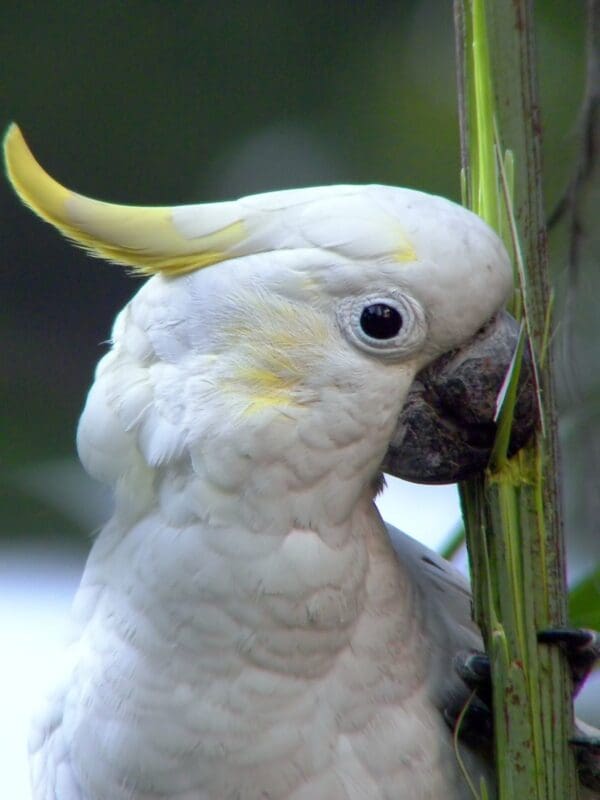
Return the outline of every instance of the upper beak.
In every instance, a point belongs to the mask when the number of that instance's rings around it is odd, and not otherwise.
[[[382,466],[384,471],[403,479],[419,483],[435,484],[456,482],[470,477],[486,468],[490,457],[496,433],[496,421],[498,400],[517,345],[520,328],[511,315],[504,311],[497,314],[465,347],[443,355],[420,372],[413,383]],[[529,351],[525,348],[510,440],[509,456],[525,445],[535,429],[537,416],[533,373]]]

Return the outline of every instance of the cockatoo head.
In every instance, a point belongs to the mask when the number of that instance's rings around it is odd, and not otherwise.
[[[118,206],[89,199],[63,188],[45,173],[32,156],[16,126],[10,128],[5,144],[9,177],[25,202],[70,238],[92,252],[151,276],[115,321],[112,351],[101,361],[79,429],[79,452],[92,475],[117,483],[129,472],[165,470],[169,465],[187,463],[226,493],[240,490],[244,474],[262,464],[278,464],[290,474],[286,490],[316,481],[326,470],[360,474],[362,483],[373,480],[392,442],[397,442],[386,458],[397,474],[403,471],[402,441],[410,419],[397,424],[417,375],[445,354],[469,351],[473,357],[489,344],[488,329],[504,349],[500,360],[488,346],[476,372],[490,368],[496,377],[491,393],[498,393],[515,345],[506,343],[504,317],[497,317],[512,289],[512,271],[505,249],[493,231],[477,216],[450,201],[416,191],[382,186],[335,186],[274,192],[216,204],[155,208]],[[413,459],[408,472],[411,479],[452,480],[468,474],[468,463],[457,470],[446,463],[420,476]],[[493,436],[483,449],[489,453]]]

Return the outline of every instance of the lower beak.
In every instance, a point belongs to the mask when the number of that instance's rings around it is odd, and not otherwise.
[[[418,483],[437,484],[450,483],[466,479],[485,469],[490,457],[496,433],[497,404],[518,342],[519,326],[507,312],[500,312],[465,346],[442,356],[419,373],[412,386],[382,466],[383,470],[397,477]],[[530,355],[525,347],[508,455],[513,454],[525,444],[535,430],[537,415],[534,383]]]

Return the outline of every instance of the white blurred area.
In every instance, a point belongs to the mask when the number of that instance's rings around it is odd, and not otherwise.
[[[2,796],[14,800],[30,800],[27,760],[27,741],[29,720],[55,679],[68,629],[69,609],[83,566],[83,556],[64,549],[50,549],[39,545],[35,547],[5,549],[0,556],[0,629],[2,633],[2,657],[0,661],[0,752],[2,756]],[[419,486],[388,477],[386,488],[377,501],[383,518],[436,550],[444,543],[455,528],[460,517],[456,486]],[[75,461],[39,465],[20,476],[31,492],[48,499],[67,516],[93,532],[109,513],[110,503],[104,490],[88,478]],[[600,718],[600,693],[597,684],[595,692],[591,685],[579,703],[578,713],[590,721]]]
[[[2,756],[2,796],[14,800],[29,800],[30,794],[27,761],[27,742],[29,721],[34,711],[39,708],[48,688],[53,684],[67,631],[69,610],[72,598],[78,584],[83,563],[68,552],[16,549],[9,552],[3,551],[0,561],[0,629],[2,633],[2,657],[0,661],[0,750]]]

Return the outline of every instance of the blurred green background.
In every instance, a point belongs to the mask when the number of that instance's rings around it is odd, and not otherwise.
[[[222,199],[270,189],[335,182],[377,182],[410,186],[459,199],[459,160],[452,16],[450,0],[351,2],[292,0],[285,2],[203,2],[199,0],[114,0],[52,3],[4,1],[0,26],[1,75],[0,124],[17,119],[40,162],[66,186],[100,199],[141,204],[171,204]],[[104,351],[113,318],[139,284],[123,270],[88,258],[22,207],[5,180],[0,184],[1,297],[1,546],[38,542],[86,547],[93,511],[73,469],[75,424],[96,362]],[[567,528],[578,570],[600,563],[598,479],[600,463],[600,391],[597,299],[600,279],[592,256],[599,198],[590,191],[585,197],[584,239],[577,281],[567,271],[565,230],[552,232],[551,247],[557,311],[554,340],[559,356],[559,381]],[[584,3],[573,0],[547,0],[536,5],[548,210],[555,205],[569,178],[578,144],[578,111],[584,89]]]

